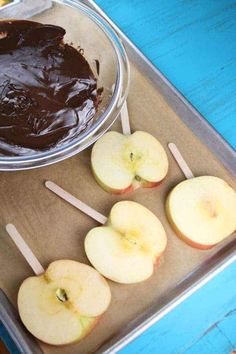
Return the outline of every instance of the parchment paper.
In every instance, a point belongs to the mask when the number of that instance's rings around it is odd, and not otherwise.
[[[107,193],[98,186],[91,173],[90,164],[90,158],[91,148],[74,157],[54,165],[38,169],[26,171],[9,173],[0,173],[0,267],[1,271],[0,285],[15,305],[18,289],[22,281],[27,277],[33,275],[31,270],[5,232],[4,225],[10,222],[14,223],[44,267],[54,260],[59,259],[72,259],[89,264],[84,251],[83,242],[87,232],[98,224],[94,221],[54,195],[43,186],[45,180],[50,179],[64,188],[105,215],[108,215],[110,209],[115,202],[127,199],[134,200],[146,206],[159,217],[164,226],[168,236],[168,246],[160,265],[150,279],[140,284],[134,285],[122,285],[110,282],[112,294],[112,303],[107,311],[91,334],[80,343],[62,348],[50,346],[40,343],[45,354],[58,354],[91,353],[103,343],[121,330],[128,323],[146,310],[155,302],[177,284],[197,266],[224,245],[224,243],[210,251],[202,251],[192,248],[177,238],[167,222],[164,209],[164,201],[171,188],[184,179],[182,174],[167,149],[167,143],[171,141],[177,144],[196,176],[203,175],[213,175],[221,177],[235,187],[235,182],[207,148],[195,137],[170,108],[165,100],[150,82],[132,65],[130,93],[128,99],[128,106],[130,114],[132,131],[139,130],[144,130],[152,134],[160,140],[167,152],[170,165],[167,177],[159,187],[154,189],[141,189],[132,194],[121,196],[114,196]],[[120,125],[118,121],[113,128],[120,131]],[[230,241],[231,237],[224,242]]]

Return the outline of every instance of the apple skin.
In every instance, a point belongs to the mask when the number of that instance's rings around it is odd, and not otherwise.
[[[105,189],[108,193],[118,195],[127,194],[125,193],[130,193],[140,188],[150,188],[148,189],[154,188],[158,186],[162,183],[163,179],[162,181],[156,182],[152,182],[144,181],[132,184],[128,187],[124,189],[120,190],[110,189],[106,187],[105,188],[103,184],[103,189]],[[101,185],[100,182],[99,184]]]
[[[162,253],[158,256],[156,258],[156,260],[155,258],[153,265],[154,263],[154,270],[159,267],[161,258],[164,252]]]
[[[160,181],[156,182],[152,182],[144,180],[140,181],[134,180],[134,182],[129,186],[123,189],[113,189],[106,186],[98,177],[95,172],[93,168],[92,169],[92,170],[94,177],[96,181],[102,188],[103,189],[110,194],[119,195],[120,195],[133,192],[138,189],[141,188],[155,188],[159,186],[164,180],[165,178]]]
[[[179,238],[190,246],[201,250],[209,250],[213,248],[217,244],[207,245],[200,244],[191,240],[182,233],[178,228],[173,221],[171,217],[171,214],[169,210],[169,203],[170,193],[166,201],[166,214],[169,222],[172,228],[175,232],[176,234]]]
[[[202,250],[209,250],[213,248],[213,247],[217,245],[216,244],[210,245],[203,245],[190,240],[182,234],[178,236],[180,237],[179,238],[183,240],[185,242],[192,247]]]
[[[140,187],[145,188],[155,188],[159,186],[164,180],[163,178],[161,181],[155,182],[143,181],[140,185]]]

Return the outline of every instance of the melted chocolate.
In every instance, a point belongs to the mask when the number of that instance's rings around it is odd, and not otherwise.
[[[91,123],[99,104],[101,91],[97,87],[97,81],[87,61],[81,53],[71,46],[62,42],[66,31],[61,27],[28,21],[0,21],[0,153],[7,155],[23,155],[46,150],[75,138]]]

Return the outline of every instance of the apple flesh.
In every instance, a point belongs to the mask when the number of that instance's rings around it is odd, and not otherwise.
[[[143,206],[133,201],[122,201],[115,204],[112,208],[106,225],[94,228],[90,230],[85,239],[85,251],[88,258],[92,265],[103,275],[107,278],[119,283],[135,283],[143,281],[149,278],[152,274],[154,270],[154,266],[166,248],[167,240],[165,231],[160,221],[153,213]]]
[[[202,176],[186,180],[177,185],[170,193],[166,202],[166,212],[170,223],[178,236],[184,241],[193,247],[201,249],[209,249],[220,242],[235,231],[236,227],[236,193],[225,181],[217,177],[209,176]]]
[[[96,270],[89,266],[75,261],[67,260],[61,260],[51,263],[46,271],[43,275],[30,277],[23,282],[18,293],[18,307],[20,316],[22,321],[28,330],[37,338],[46,343],[54,345],[64,345],[79,341],[89,333],[97,323],[99,318],[108,308],[111,298],[110,289],[106,281]]]
[[[112,131],[103,135],[94,145],[92,151],[91,160],[92,170],[97,181],[102,188],[107,191],[114,194],[121,194],[129,192],[141,187],[146,188],[152,188],[157,186],[166,176],[168,169],[168,161],[166,153],[164,149],[157,139],[148,133],[141,131],[137,131],[129,136],[125,136],[117,132]]]

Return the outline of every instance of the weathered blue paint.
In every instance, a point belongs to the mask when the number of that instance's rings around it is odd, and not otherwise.
[[[97,0],[97,2],[118,25],[150,59],[211,123],[232,145],[236,148],[236,0],[119,0]]]
[[[216,278],[199,290],[160,321],[149,329],[137,339],[120,352],[123,354],[144,354],[148,353],[173,354],[178,354],[182,353],[191,354],[230,354],[231,348],[236,348],[236,262],[216,277]],[[213,351],[213,339],[220,340],[214,344],[219,347],[217,352]],[[204,351],[205,342],[209,345],[208,351]],[[222,337],[219,333],[222,333]]]

